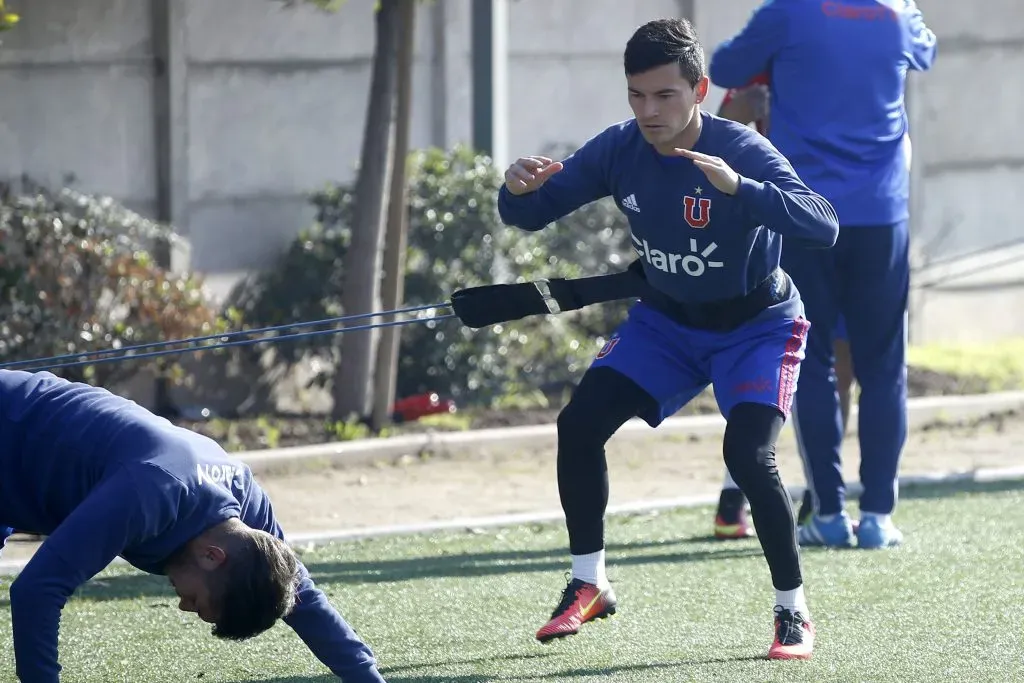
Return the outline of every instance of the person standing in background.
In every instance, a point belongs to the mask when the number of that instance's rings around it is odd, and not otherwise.
[[[716,115],[747,125],[753,124],[756,130],[764,136],[769,137],[770,90],[768,73],[757,74],[745,87],[728,89]],[[723,484],[714,517],[714,537],[721,540],[748,538],[754,536],[754,529],[749,519],[749,506],[746,498],[726,468]],[[834,333],[834,366],[842,423],[842,433],[844,437],[847,431],[854,375],[844,319],[840,315]],[[797,518],[799,524],[806,524],[813,512],[813,496],[808,475],[808,485],[804,492]],[[801,448],[801,457],[806,464],[808,458]]]
[[[889,547],[902,543],[902,534],[891,520],[897,502],[899,461],[906,438],[906,317],[909,288],[909,140],[904,88],[908,71],[928,71],[934,62],[938,42],[913,0],[766,0],[756,9],[744,29],[715,49],[708,71],[712,82],[724,88],[743,88],[758,74],[769,74],[771,141],[792,163],[803,182],[827,198],[837,210],[841,228],[836,248],[822,252],[791,243],[783,250],[782,264],[804,296],[807,317],[812,322],[801,380],[794,407],[794,428],[806,456],[815,507],[814,515],[799,528],[803,545]],[[845,320],[860,391],[859,409],[862,493],[858,531],[845,509],[845,488],[841,462],[842,424],[833,368],[833,332],[840,315]]]

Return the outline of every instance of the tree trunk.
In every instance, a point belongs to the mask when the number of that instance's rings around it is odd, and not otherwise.
[[[384,231],[388,190],[392,168],[392,151],[397,98],[396,83],[400,0],[381,0],[375,19],[376,39],[372,77],[356,192],[351,243],[343,265],[344,271],[342,304],[345,315],[370,313],[380,310],[381,249]],[[341,358],[333,386],[334,415],[336,419],[369,417],[375,352],[378,337],[375,330],[340,334]],[[374,319],[356,323],[380,322]]]
[[[408,221],[407,196],[407,173],[411,117],[412,73],[414,54],[416,0],[397,0],[400,4],[400,20],[397,77],[397,110],[384,257],[384,278],[382,288],[382,305],[385,310],[393,310],[400,307],[404,298],[404,283]],[[400,342],[400,327],[382,328],[376,362],[373,408],[371,425],[374,432],[379,432],[390,419],[391,408],[396,398],[397,365]]]

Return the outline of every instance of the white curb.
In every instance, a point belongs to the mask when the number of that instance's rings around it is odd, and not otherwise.
[[[555,444],[556,428],[554,424],[450,432],[435,432],[386,438],[356,440],[286,448],[240,452],[233,454],[248,464],[257,475],[305,466],[350,465],[417,455],[424,452],[451,454],[497,444],[507,448],[530,448]],[[967,420],[1024,408],[1024,390],[980,395],[924,397],[911,399],[907,402],[910,429],[937,422]],[[613,436],[614,440],[682,435],[697,437],[716,436],[722,433],[726,421],[719,415],[674,417],[666,420],[655,430],[639,419],[630,420]],[[855,433],[857,426],[857,409],[855,405],[851,410],[849,433]]]

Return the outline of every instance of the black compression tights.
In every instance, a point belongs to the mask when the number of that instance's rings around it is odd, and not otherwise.
[[[604,517],[609,495],[609,486],[605,448],[607,441],[626,421],[649,410],[657,410],[657,405],[653,398],[626,376],[609,368],[595,368],[586,372],[568,404],[562,410],[557,421],[558,443],[557,468],[559,495],[565,513],[571,554],[585,554],[601,550],[604,546]]]
[[[725,462],[734,480],[749,500],[752,519],[770,570],[774,587],[779,590],[792,590],[802,585],[802,579],[796,529],[796,520],[791,500],[779,474],[775,458],[775,445],[784,423],[783,415],[771,406],[752,403],[739,403],[730,412],[724,438],[723,449]]]
[[[631,417],[646,415],[659,408],[653,398],[627,377],[609,368],[596,368],[587,372],[558,419],[558,449],[557,470],[560,499],[565,514],[571,554],[588,554],[604,548],[604,518],[609,492],[605,446],[610,437]],[[752,516],[776,589],[791,590],[802,584],[793,508],[775,465],[775,443],[785,420],[773,407],[743,402],[734,408],[729,415],[723,447],[726,464],[735,480],[750,502]]]

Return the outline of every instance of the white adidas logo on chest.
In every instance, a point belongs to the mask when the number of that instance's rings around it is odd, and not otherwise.
[[[636,213],[640,213],[640,209],[636,199],[635,194],[630,194],[624,198],[621,203],[623,207],[631,211]]]

